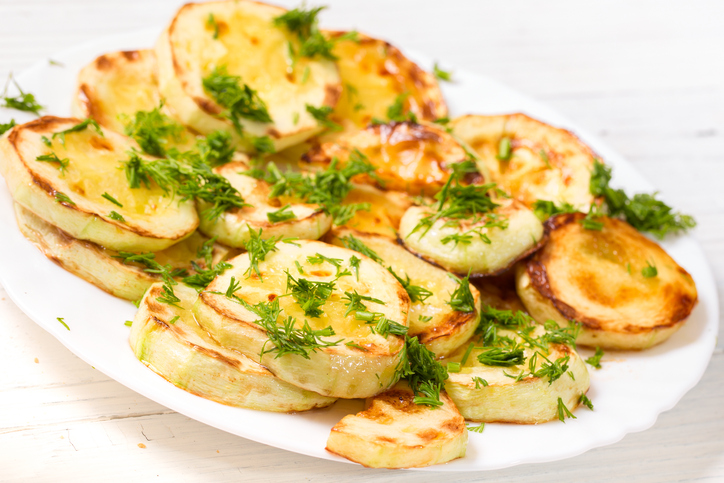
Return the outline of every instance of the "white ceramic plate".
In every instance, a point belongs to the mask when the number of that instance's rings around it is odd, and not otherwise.
[[[360,402],[340,401],[329,409],[294,415],[269,413],[228,407],[195,396],[175,387],[148,369],[135,358],[127,342],[129,330],[123,322],[133,318],[135,306],[113,297],[65,271],[46,258],[20,234],[15,224],[11,198],[4,183],[0,183],[0,280],[13,301],[32,319],[85,361],[122,384],[159,403],[190,417],[230,433],[283,449],[329,460],[348,461],[328,453],[324,450],[330,428],[345,415],[360,409]],[[471,433],[466,457],[431,469],[437,471],[490,470],[524,463],[547,462],[575,456],[593,448],[616,442],[628,433],[650,428],[660,413],[673,407],[700,379],[712,354],[717,333],[718,305],[714,281],[699,245],[690,237],[668,238],[663,246],[696,280],[700,301],[687,324],[666,343],[642,353],[618,353],[605,355],[602,370],[592,370],[589,396],[595,405],[593,413],[584,408],[576,411],[577,419],[532,426],[488,424],[483,434]],[[520,111],[547,122],[573,130],[614,168],[614,184],[631,191],[649,191],[653,188],[622,158],[604,144],[552,110],[487,78],[455,69],[455,82],[442,85],[452,116],[470,113],[490,114]],[[36,96],[47,112],[60,116],[70,115],[70,99],[78,70],[103,52],[144,48],[154,44],[158,31],[144,31],[92,42],[53,56],[63,67],[40,62],[17,78],[21,86]],[[16,112],[0,112],[0,122],[7,122],[11,116],[22,122],[32,119]],[[429,59],[412,55],[424,66],[431,67]],[[57,320],[63,316],[70,328],[68,332]]]

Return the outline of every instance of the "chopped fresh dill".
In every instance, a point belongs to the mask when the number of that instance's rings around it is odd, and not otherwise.
[[[122,208],[124,206],[120,202],[108,193],[104,192],[101,196],[115,205]]]
[[[328,118],[333,113],[333,108],[329,106],[325,106],[315,107],[309,104],[306,104],[306,111],[317,121],[319,125],[324,127],[328,129],[333,132],[342,130],[342,126]]]
[[[579,404],[580,404],[588,408],[588,409],[593,411],[594,409],[593,403],[591,401],[585,394],[582,394],[579,400]]]
[[[562,398],[558,397],[558,407],[557,411],[559,420],[565,423],[565,418],[570,418],[577,419],[565,405],[563,402]]]
[[[563,202],[558,205],[555,202],[546,200],[538,200],[534,202],[532,207],[535,215],[542,221],[544,221],[550,217],[558,214],[571,213],[578,211],[571,203]]]
[[[287,270],[287,282],[286,291],[290,293],[296,302],[303,310],[306,316],[317,318],[323,314],[321,308],[326,302],[331,295],[335,287],[335,281],[324,282],[322,281],[313,281],[303,278],[295,278]]]
[[[420,302],[422,303],[434,294],[432,291],[424,287],[412,284],[409,275],[405,274],[405,278],[400,277],[391,267],[387,267],[387,269],[402,286],[409,296],[412,303]]]
[[[469,281],[470,273],[466,277],[462,279],[452,276],[457,281],[458,285],[456,289],[452,293],[450,299],[447,303],[455,311],[467,313],[475,312],[476,308],[474,298],[470,289],[470,285]]]
[[[120,214],[112,209],[109,214],[108,216],[110,219],[124,223],[126,222],[125,218]]]
[[[124,117],[125,134],[135,140],[144,152],[153,156],[161,157],[165,156],[170,143],[174,141],[179,141],[184,129],[182,125],[176,122],[161,112],[163,105],[162,101],[159,106],[149,111],[138,111],[129,119]]]
[[[589,186],[591,194],[602,197],[609,216],[622,218],[639,231],[649,232],[661,239],[670,233],[684,232],[696,226],[696,222],[693,217],[673,211],[673,208],[656,198],[657,193],[649,194],[644,193],[636,194],[631,198],[623,190],[611,188],[609,184],[612,177],[612,170],[595,158]]]
[[[67,195],[61,192],[57,191],[56,191],[54,195],[55,201],[61,204],[66,204],[74,206],[76,206],[76,203],[71,200]]]
[[[585,359],[585,362],[590,365],[596,369],[601,369],[601,360],[604,354],[604,352],[600,347],[596,347],[594,356]]]
[[[477,426],[467,426],[467,429],[470,431],[478,433],[483,433],[485,426],[485,422],[481,423]]]
[[[0,123],[0,135],[4,135],[3,134],[17,125],[14,119],[12,119],[7,123]],[[48,139],[43,136],[43,138]]]
[[[56,318],[69,332],[70,330],[70,329],[66,322],[65,322],[63,317],[58,317]]]
[[[50,154],[42,155],[36,157],[36,161],[46,162],[51,163],[58,163],[58,168],[60,172],[60,176],[62,177],[66,174],[69,163],[69,159],[67,158],[59,159],[55,152],[51,152]]]
[[[288,204],[278,210],[272,212],[268,212],[267,215],[268,220],[273,223],[277,223],[297,219],[296,214],[292,210],[291,205]]]
[[[224,66],[217,66],[209,75],[203,78],[202,83],[204,89],[218,104],[226,109],[221,115],[232,122],[237,132],[241,134],[243,130],[241,123],[241,118],[263,123],[269,123],[273,122],[266,105],[255,90],[248,85],[241,83],[241,77],[229,75]]]
[[[65,139],[67,134],[85,131],[90,126],[100,137],[104,137],[103,131],[98,123],[94,120],[90,118],[86,118],[86,119],[68,129],[58,132],[52,134],[52,139],[59,138],[61,145],[65,146]]]
[[[212,29],[213,33],[213,39],[218,39],[219,35],[219,26],[215,19],[214,14],[210,12],[206,22],[206,27]]]
[[[647,261],[647,266],[642,269],[641,272],[643,277],[646,278],[652,278],[657,276],[658,275],[658,271],[655,265],[654,265],[649,261]]]
[[[4,91],[1,96],[4,102],[0,107],[26,112],[31,112],[38,116],[40,115],[40,111],[45,108],[38,103],[33,94],[24,92],[16,81],[11,73],[8,78]],[[7,96],[7,91],[11,80],[18,90],[19,94],[13,97]]]
[[[440,68],[437,62],[434,63],[433,70],[434,76],[438,79],[449,82],[453,81],[452,80],[452,74],[450,71],[446,71]]]

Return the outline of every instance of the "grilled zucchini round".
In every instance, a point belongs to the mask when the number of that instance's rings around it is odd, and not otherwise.
[[[408,279],[411,286],[424,288],[427,292],[411,302],[409,313],[409,335],[414,336],[438,357],[447,356],[467,341],[472,335],[479,322],[480,306],[480,295],[477,289],[471,284],[469,288],[474,300],[475,311],[467,312],[460,312],[453,309],[448,303],[459,284],[449,273],[413,255],[394,239],[381,235],[360,232],[343,228],[336,228],[330,234],[333,243],[342,246],[352,237],[374,252],[380,259],[383,266],[387,267],[404,280]]]
[[[284,199],[269,199],[270,187],[268,183],[243,174],[249,168],[244,162],[230,162],[214,169],[214,172],[228,179],[232,186],[236,188],[249,206],[226,211],[218,219],[208,220],[202,216],[200,222],[200,230],[211,237],[216,237],[220,242],[233,247],[244,247],[251,237],[250,231],[257,232],[262,229],[265,239],[279,236],[313,240],[320,238],[331,226],[333,218],[323,212],[319,205],[302,203]],[[294,218],[281,221],[270,221],[269,214],[280,210],[288,205],[287,212],[294,213]],[[209,207],[199,200],[199,207],[201,212]]]
[[[136,357],[153,371],[176,386],[198,396],[231,406],[267,411],[282,412],[302,411],[331,405],[336,400],[297,387],[280,380],[262,366],[237,352],[218,346],[196,322],[190,309],[197,297],[196,291],[182,285],[176,286],[173,291],[180,300],[176,307],[159,302],[157,298],[163,293],[161,284],[154,284],[145,296],[133,321],[129,341]]]
[[[459,372],[449,372],[449,378],[445,384],[445,389],[465,419],[483,422],[499,422],[523,424],[534,424],[546,422],[558,417],[559,399],[572,412],[579,404],[581,397],[588,391],[590,383],[588,371],[584,362],[574,348],[567,344],[542,342],[542,347],[524,347],[524,360],[513,366],[495,366],[482,364],[477,357],[490,349],[473,340],[472,349],[467,345],[445,360],[449,371],[452,363],[460,364]],[[497,338],[507,337],[519,343],[524,342],[515,331],[497,328]],[[547,333],[543,326],[539,326],[527,333],[528,339],[535,339]],[[552,376],[539,373],[544,366],[551,366],[557,363],[562,372],[551,371]],[[517,378],[522,373],[524,377]]]
[[[335,158],[344,163],[359,150],[377,169],[375,173],[376,177],[358,176],[355,181],[381,185],[384,189],[406,191],[413,195],[430,195],[439,191],[446,182],[453,171],[453,166],[468,159],[466,148],[440,126],[433,124],[420,124],[406,121],[398,123],[371,125],[362,130],[345,133],[334,141],[321,144],[315,147],[303,156],[303,162],[316,166],[328,166]],[[484,181],[487,177],[476,173],[465,180],[469,183]]]
[[[379,264],[356,252],[317,241],[299,241],[287,243],[280,242],[258,263],[259,273],[254,270],[248,252],[230,260],[233,267],[216,278],[202,294],[194,309],[200,324],[223,346],[237,350],[264,365],[278,377],[294,385],[331,397],[356,398],[373,396],[397,381],[396,368],[400,360],[404,343],[403,338],[397,335],[383,336],[364,320],[356,318],[358,310],[351,310],[345,300],[348,294],[358,294],[378,301],[362,301],[367,313],[377,313],[398,325],[407,326],[410,298],[396,279]],[[334,333],[319,335],[318,342],[332,345],[314,348],[308,343],[291,351],[282,343],[294,334],[301,335],[331,327]],[[281,311],[279,318],[270,321],[265,319],[258,308],[251,311],[250,307],[261,303],[268,308],[277,304]],[[294,330],[279,326],[291,316]],[[352,256],[359,260],[356,268],[353,263]]]
[[[454,119],[450,124],[454,135],[469,145],[475,151],[495,182],[530,208],[536,200],[547,200],[559,203],[569,203],[578,209],[587,210],[594,199],[589,190],[589,183],[594,160],[598,156],[571,132],[542,123],[523,114],[512,114],[495,116],[467,115]]]
[[[575,321],[583,325],[577,341],[580,345],[595,346],[610,349],[645,349],[663,342],[682,326],[697,302],[697,291],[693,278],[669,256],[659,245],[642,235],[624,221],[605,217],[598,219],[604,225],[601,231],[585,229],[581,223],[585,216],[581,213],[557,215],[546,222],[549,242],[529,260],[517,266],[517,292],[532,316],[540,322],[550,319],[562,324]]]
[[[135,252],[163,250],[192,234],[198,225],[198,217],[193,202],[173,199],[158,187],[131,189],[118,160],[128,158],[127,152],[136,145],[127,138],[107,129],[102,129],[102,136],[90,127],[80,131],[66,134],[64,144],[61,138],[52,135],[79,125],[80,120],[47,116],[14,128],[0,139],[0,169],[16,202],[75,238],[91,241],[107,248]],[[51,156],[54,152],[59,162],[39,161],[38,156]],[[110,194],[121,206],[104,198],[102,194]]]
[[[115,296],[133,301],[139,300],[151,285],[160,280],[160,276],[145,271],[143,266],[136,263],[127,264],[116,257],[118,253],[90,242],[76,239],[59,229],[46,222],[15,202],[15,211],[18,227],[25,237],[38,247],[43,254],[70,272]],[[170,265],[172,269],[186,269],[190,275],[194,273],[192,262],[203,269],[207,269],[206,261],[197,253],[209,239],[196,232],[184,240],[162,251],[154,253],[154,260],[163,266]],[[212,264],[217,264],[230,256],[233,251],[215,242],[212,251]]]
[[[384,41],[361,34],[357,34],[357,40],[343,40],[336,43],[333,52],[339,58],[337,62],[342,80],[343,92],[331,117],[348,131],[366,127],[374,119],[387,119],[388,109],[397,101],[399,96],[403,95],[402,111],[414,114],[418,120],[433,121],[447,116],[447,107],[437,82],[433,75],[423,70],[405,56],[395,47]],[[330,38],[338,38],[346,32],[328,32]]]
[[[290,46],[297,53],[300,47],[298,38],[282,27],[275,26],[273,19],[285,13],[285,9],[248,0],[230,0],[204,3],[193,3],[183,6],[160,37],[155,50],[158,61],[159,88],[168,105],[182,123],[203,134],[218,130],[230,132],[249,148],[247,136],[270,136],[277,151],[301,142],[324,129],[305,107],[335,107],[341,88],[339,73],[334,62],[317,56],[312,59],[298,55],[293,60],[290,56]],[[205,89],[202,81],[217,69],[225,69],[226,75],[240,77],[242,91],[248,86],[266,106],[271,122],[265,121],[263,117],[247,112],[240,118],[238,127],[224,114],[229,106],[223,106]],[[249,103],[253,106],[258,105],[253,98]]]
[[[533,212],[515,200],[505,200],[491,213],[498,218],[494,220],[484,215],[479,221],[438,219],[428,228],[416,229],[422,220],[431,214],[431,209],[423,206],[414,206],[408,209],[400,223],[399,236],[409,251],[451,272],[464,275],[469,273],[473,276],[486,276],[498,274],[506,270],[516,262],[538,249],[544,241],[543,225]],[[504,221],[505,228],[497,225],[486,227],[489,221]]]
[[[366,409],[358,414],[346,416],[332,428],[326,447],[328,451],[368,467],[377,468],[403,468],[422,467],[444,463],[465,456],[468,438],[465,422],[452,401],[444,391],[440,395],[442,406],[435,408],[415,404],[413,392],[407,382],[402,381],[387,391],[368,400]]]
[[[357,231],[382,235],[393,238],[397,238],[397,231],[401,219],[407,209],[413,204],[407,193],[399,191],[383,191],[370,185],[360,184],[354,184],[354,188],[349,193],[342,204],[344,205],[362,203],[368,203],[370,208],[357,211],[353,217],[343,225]]]

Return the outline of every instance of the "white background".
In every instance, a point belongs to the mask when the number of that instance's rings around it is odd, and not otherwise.
[[[637,167],[675,207],[695,215],[701,226],[695,231],[713,268],[720,295],[724,286],[724,197],[721,193],[724,167],[724,4],[712,1],[604,2],[554,1],[448,2],[347,0],[326,2],[333,7],[324,15],[323,26],[358,29],[452,65],[488,75],[546,103],[604,139]],[[701,383],[647,432],[627,436],[622,442],[563,462],[526,466],[489,473],[436,475],[394,471],[373,471],[288,453],[223,433],[168,410],[115,383],[81,361],[23,315],[0,291],[0,415],[0,481],[100,480],[249,481],[433,480],[550,481],[659,481],[724,480],[724,357],[720,343]],[[162,1],[26,0],[0,3],[0,77],[70,46],[102,36],[162,25],[170,18],[180,2]]]

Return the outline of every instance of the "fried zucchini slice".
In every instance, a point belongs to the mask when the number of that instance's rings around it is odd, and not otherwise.
[[[312,59],[300,56],[290,57],[290,48],[299,53],[300,43],[296,36],[284,28],[275,26],[272,19],[286,13],[285,9],[248,0],[230,0],[183,5],[160,38],[155,49],[158,62],[159,92],[182,123],[203,134],[218,130],[228,131],[248,144],[248,136],[270,136],[277,151],[301,142],[324,129],[305,107],[335,107],[341,88],[339,73],[334,62],[317,56]],[[240,77],[242,91],[245,85],[254,91],[266,107],[271,122],[261,121],[265,117],[246,112],[239,120],[240,129],[224,115],[229,106],[223,106],[204,88],[203,79],[208,78],[218,68],[224,68],[227,75]],[[258,107],[255,95],[250,103]]]
[[[21,233],[29,240],[47,257],[68,271],[115,296],[133,301],[139,300],[153,283],[160,281],[160,276],[146,271],[143,266],[135,263],[126,264],[117,257],[118,252],[104,248],[94,243],[76,239],[45,221],[15,202],[16,219]],[[154,253],[154,260],[163,266],[170,265],[172,269],[186,269],[191,276],[194,272],[192,262],[202,269],[207,269],[205,258],[199,255],[199,251],[209,239],[196,232],[184,240],[162,251]],[[212,264],[215,265],[231,256],[235,252],[216,242],[212,247]]]
[[[391,269],[403,280],[409,279],[410,286],[421,287],[431,294],[427,296],[422,296],[411,302],[409,314],[409,335],[415,337],[438,357],[447,356],[469,340],[478,325],[480,313],[480,295],[477,289],[471,284],[469,288],[474,300],[475,310],[471,312],[461,312],[454,310],[448,303],[459,284],[449,273],[413,255],[395,240],[385,236],[360,232],[343,228],[336,228],[332,233],[332,242],[343,247],[351,236],[373,251],[381,259],[380,263]]]
[[[569,203],[578,209],[586,211],[594,199],[589,190],[589,183],[594,161],[598,156],[571,132],[551,126],[520,113],[516,114],[487,116],[479,115],[468,115],[456,118],[449,124],[454,135],[469,145],[480,158],[479,163],[485,165],[493,180],[514,197],[530,208],[536,200],[550,200],[558,204]]]
[[[335,400],[294,386],[278,379],[271,372],[240,353],[220,347],[196,322],[190,309],[197,298],[196,291],[181,284],[173,288],[180,301],[174,306],[159,302],[157,298],[163,294],[162,284],[154,284],[142,301],[132,324],[129,342],[137,358],[153,371],[176,386],[198,396],[226,405],[265,411],[284,412],[303,411],[331,405]]]
[[[432,195],[441,189],[453,171],[453,165],[463,162],[469,158],[466,148],[440,126],[433,124],[420,124],[407,121],[396,123],[371,125],[363,129],[346,133],[334,141],[320,144],[303,156],[303,161],[312,165],[326,167],[336,158],[343,164],[358,151],[368,159],[377,169],[375,173],[378,179],[359,175],[354,181],[381,185],[384,189],[406,191],[413,195]],[[465,179],[468,183],[484,181],[486,176],[477,173]]]
[[[346,205],[364,203],[369,204],[369,208],[357,211],[353,217],[343,225],[357,231],[378,234],[393,238],[397,238],[397,231],[401,219],[405,212],[412,204],[412,200],[405,192],[395,191],[383,191],[370,185],[354,184],[354,188],[349,193],[342,204]]]
[[[398,49],[387,42],[358,33],[357,40],[343,40],[336,43],[333,52],[339,58],[337,62],[343,86],[343,91],[331,117],[347,131],[351,131],[365,127],[375,119],[387,120],[388,109],[398,101],[399,96],[403,96],[401,107],[402,111],[414,114],[418,120],[433,121],[447,116],[447,107],[437,82],[433,75],[425,71],[403,55]],[[327,32],[331,38],[340,38],[346,32]],[[334,132],[323,136],[327,138],[334,137]]]
[[[270,183],[242,174],[250,168],[245,162],[237,161],[215,168],[214,172],[228,179],[232,186],[238,190],[246,203],[250,206],[228,210],[217,219],[211,220],[201,217],[199,230],[211,237],[216,237],[220,242],[233,247],[244,247],[251,237],[251,231],[263,230],[264,236],[270,238],[279,236],[313,240],[321,237],[332,226],[332,217],[322,211],[319,205],[302,203],[289,199],[269,199]],[[293,213],[294,218],[271,222],[269,216],[281,211],[285,214]],[[200,212],[210,207],[205,203],[198,201]]]
[[[367,400],[367,408],[359,413],[346,416],[332,428],[325,448],[330,452],[367,467],[378,468],[405,468],[422,467],[445,463],[465,456],[468,438],[465,422],[452,401],[444,391],[439,395],[443,406],[436,408],[414,404],[414,393],[406,381],[401,381],[389,390]]]
[[[503,344],[494,343],[485,347],[481,341],[474,340],[446,359],[449,377],[445,384],[445,389],[465,419],[482,422],[499,422],[525,424],[534,424],[546,422],[558,418],[559,398],[568,410],[572,411],[578,406],[582,395],[586,394],[590,385],[589,375],[584,361],[572,346],[565,343],[551,342],[542,337],[548,332],[543,326],[527,325],[531,330],[527,332],[523,326],[515,331],[496,327],[498,341],[506,337],[515,342],[522,351],[519,364],[508,366],[485,365],[477,357]],[[520,336],[521,328],[528,340],[538,339],[538,345],[530,346]]]
[[[396,368],[400,361],[404,344],[403,338],[392,333],[385,336],[356,315],[378,313],[377,321],[384,317],[398,326],[407,326],[410,298],[396,279],[379,264],[356,252],[317,241],[301,240],[289,243],[280,242],[258,263],[259,273],[254,270],[249,252],[229,260],[233,267],[215,279],[201,295],[194,309],[200,323],[222,346],[237,350],[265,366],[279,378],[297,386],[331,397],[356,398],[373,396],[396,382]],[[350,309],[348,296],[355,293],[375,299],[361,301],[366,308]],[[314,338],[311,331],[325,330],[330,326],[331,330]],[[288,350],[298,338],[303,338],[305,342]],[[253,312],[249,307],[263,303],[263,310],[258,308]],[[282,311],[270,316],[275,306]],[[292,321],[293,329],[282,325]],[[355,268],[352,257],[359,261]]]
[[[429,228],[416,229],[421,222],[432,213],[431,208],[420,206],[414,206],[408,209],[400,222],[399,237],[409,251],[451,272],[464,275],[469,272],[473,277],[495,275],[505,271],[516,262],[538,249],[544,241],[543,225],[533,212],[515,200],[502,200],[492,213],[495,217],[483,216],[477,220],[452,220],[441,218],[435,221]]]
[[[562,324],[575,321],[583,325],[577,342],[582,345],[609,349],[636,350],[649,348],[664,341],[681,327],[697,303],[697,291],[693,278],[658,245],[621,220],[604,217],[596,219],[604,225],[600,231],[585,229],[581,222],[586,216],[581,213],[558,215],[545,222],[550,241],[529,260],[517,267],[517,292],[531,315],[540,322],[550,319]]]
[[[172,113],[163,105],[158,89],[156,74],[156,59],[153,50],[135,50],[105,53],[81,69],[78,75],[76,92],[73,98],[71,108],[74,116],[80,118],[92,118],[105,127],[120,133],[125,133],[127,124],[132,123],[135,115],[138,111],[149,112],[161,106],[161,113],[172,118]],[[182,151],[192,149],[196,140],[195,135],[179,124],[177,132],[165,139],[169,147],[175,147]]]
[[[81,118],[93,118],[100,124],[119,133],[124,133],[123,117],[132,115],[137,111],[148,111],[158,106],[161,100],[156,81],[156,60],[152,50],[135,50],[114,52],[103,54],[81,69],[78,75],[77,88],[71,107],[74,116]]]
[[[76,127],[81,121],[77,119],[47,116],[16,127],[0,139],[0,169],[16,202],[75,238],[91,241],[107,248],[135,252],[160,251],[182,240],[193,233],[198,225],[198,216],[193,202],[173,199],[154,183],[149,189],[131,189],[118,160],[128,159],[127,151],[136,146],[131,140],[112,131],[102,128],[102,136],[91,127],[66,134],[64,144],[61,137],[52,135]],[[38,156],[51,156],[56,155],[59,162],[39,161]],[[102,194],[108,194],[122,206],[104,198]]]

